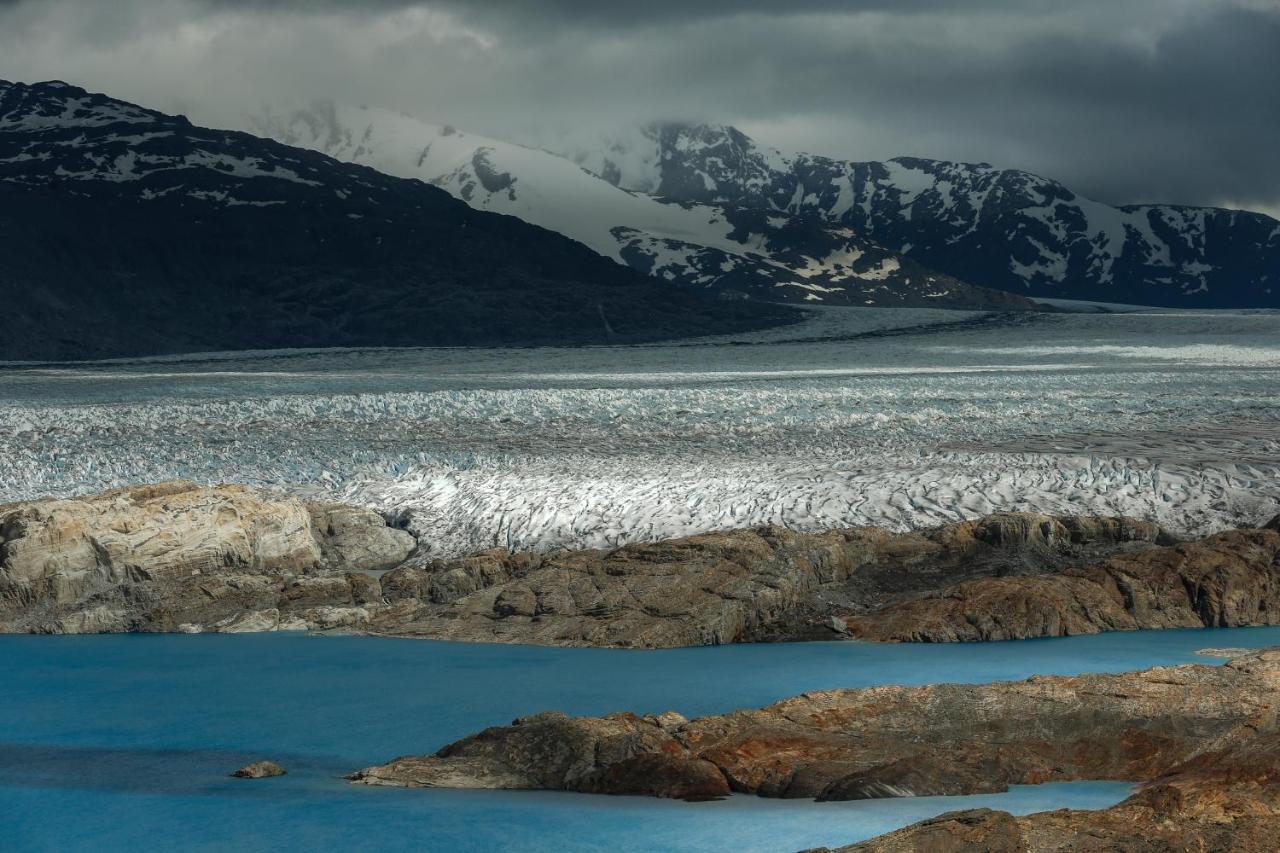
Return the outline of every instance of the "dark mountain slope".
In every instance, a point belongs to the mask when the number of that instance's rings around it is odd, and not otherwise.
[[[0,343],[0,359],[75,359],[250,348],[392,345],[507,345],[621,342],[740,330],[784,322],[793,315],[783,309],[712,301],[682,294],[604,259],[574,241],[506,216],[472,210],[441,190],[242,133],[215,130],[59,83],[28,85],[0,82],[0,290],[8,321]]]

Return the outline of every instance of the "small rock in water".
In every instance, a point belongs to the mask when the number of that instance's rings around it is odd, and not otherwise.
[[[256,779],[280,776],[286,775],[287,771],[276,763],[268,760],[262,760],[245,766],[231,774],[233,778]]]
[[[1200,656],[1230,659],[1250,653],[1251,649],[1229,647],[1227,648],[1211,648],[1198,649],[1195,654]]]

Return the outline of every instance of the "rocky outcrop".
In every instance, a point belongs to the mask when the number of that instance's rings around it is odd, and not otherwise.
[[[1044,677],[979,685],[890,686],[809,693],[760,709],[685,721],[677,713],[648,718],[624,713],[598,718],[571,718],[552,712],[516,720],[511,726],[492,728],[448,746],[433,755],[404,757],[353,773],[352,781],[412,787],[525,788],[700,798],[738,792],[777,797],[840,800],[916,795],[948,795],[1003,791],[1010,785],[1086,779],[1153,780],[1237,743],[1241,738],[1276,733],[1280,678],[1280,648],[1238,657],[1221,666],[1185,665],[1121,674]]]
[[[1280,533],[1268,529],[1228,531],[1197,542],[1113,557],[1097,565],[1068,569],[1053,575],[983,578],[949,585],[846,620],[851,635],[868,640],[945,642],[998,640],[1091,633],[1103,631],[1192,627],[1219,627],[1273,624],[1280,620]]]
[[[169,482],[65,500],[45,499],[0,507],[0,630],[69,633],[135,630],[268,630],[283,627],[313,627],[368,621],[352,612],[382,601],[376,581],[360,571],[386,569],[405,560],[417,544],[410,534],[388,527],[384,519],[371,510],[302,501],[240,486],[201,487],[187,482]]]
[[[1019,817],[988,809],[947,813],[863,843],[840,848],[838,853],[959,853],[993,851],[1036,853],[1043,851],[1128,851],[1142,853],[1170,851],[1240,851],[1244,853],[1272,853],[1280,836],[1280,739],[1275,732],[1255,733],[1245,731],[1233,743],[1207,750],[1143,786],[1138,793],[1110,809],[1098,811],[1061,810]]]
[[[984,640],[1149,628],[1280,623],[1280,532],[1267,529],[1229,531],[1198,542],[1177,543],[1156,525],[1126,518],[1084,518],[1011,512],[904,534],[864,527],[807,534],[776,527],[732,530],[605,550],[512,553],[500,548],[450,560],[411,558],[416,540],[369,509],[313,502],[242,487],[163,483],[68,500],[40,500],[0,507],[0,632],[343,630],[451,640],[573,646],[668,647],[739,642],[854,637],[871,640]]]
[[[443,749],[437,756],[400,758],[387,765],[360,771],[350,777],[367,784],[391,786],[508,789],[551,789],[598,793],[626,792],[673,798],[700,799],[727,795],[730,791],[724,776],[714,764],[690,754],[674,740],[672,732],[687,721],[676,714],[642,718],[627,713],[597,719],[571,718],[554,711],[516,720],[509,729],[492,729]]]
[[[1151,547],[1171,540],[1155,525],[1123,518],[1071,518],[1015,512],[900,535],[878,528],[858,528],[806,535],[775,526],[720,532],[608,550],[512,554],[500,548],[462,559],[403,566],[382,576],[382,592],[391,606],[376,615],[369,629],[374,632],[471,641],[600,646],[663,647],[766,640],[830,638],[841,629],[843,616],[883,605],[904,594],[932,589],[955,579],[1047,572],[1117,552]]]
[[[269,760],[262,760],[247,765],[230,774],[233,778],[254,779],[269,778],[287,775],[287,771],[277,763]]]

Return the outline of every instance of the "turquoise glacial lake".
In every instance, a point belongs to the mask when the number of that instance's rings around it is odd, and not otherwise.
[[[1126,633],[990,644],[881,646],[847,643],[749,645],[655,651],[558,649],[307,635],[0,637],[0,849],[16,851],[217,850],[256,851],[700,851],[783,851],[853,842],[947,810],[985,805],[1022,813],[1062,807],[1104,808],[1129,794],[1123,783],[1080,783],[1019,787],[1000,795],[826,803],[769,800],[743,796],[702,804],[560,793],[380,789],[350,785],[340,775],[403,754],[428,752],[478,729],[549,708],[576,714],[677,710],[690,717],[764,704],[808,690],[896,683],[975,682],[1049,674],[1118,671],[1185,662],[1220,663],[1194,654],[1200,648],[1280,646],[1280,627]],[[290,770],[287,777],[256,781],[230,780],[229,772],[260,757],[274,759]]]

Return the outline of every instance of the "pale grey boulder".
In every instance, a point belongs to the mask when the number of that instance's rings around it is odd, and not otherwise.
[[[68,499],[42,499],[0,506],[0,632],[89,633],[121,631],[251,631],[354,626],[369,621],[368,606],[382,606],[381,589],[375,574],[403,562],[417,545],[411,534],[389,527],[381,515],[369,509],[307,502],[295,497],[232,484],[208,487],[186,482],[169,482]]]

